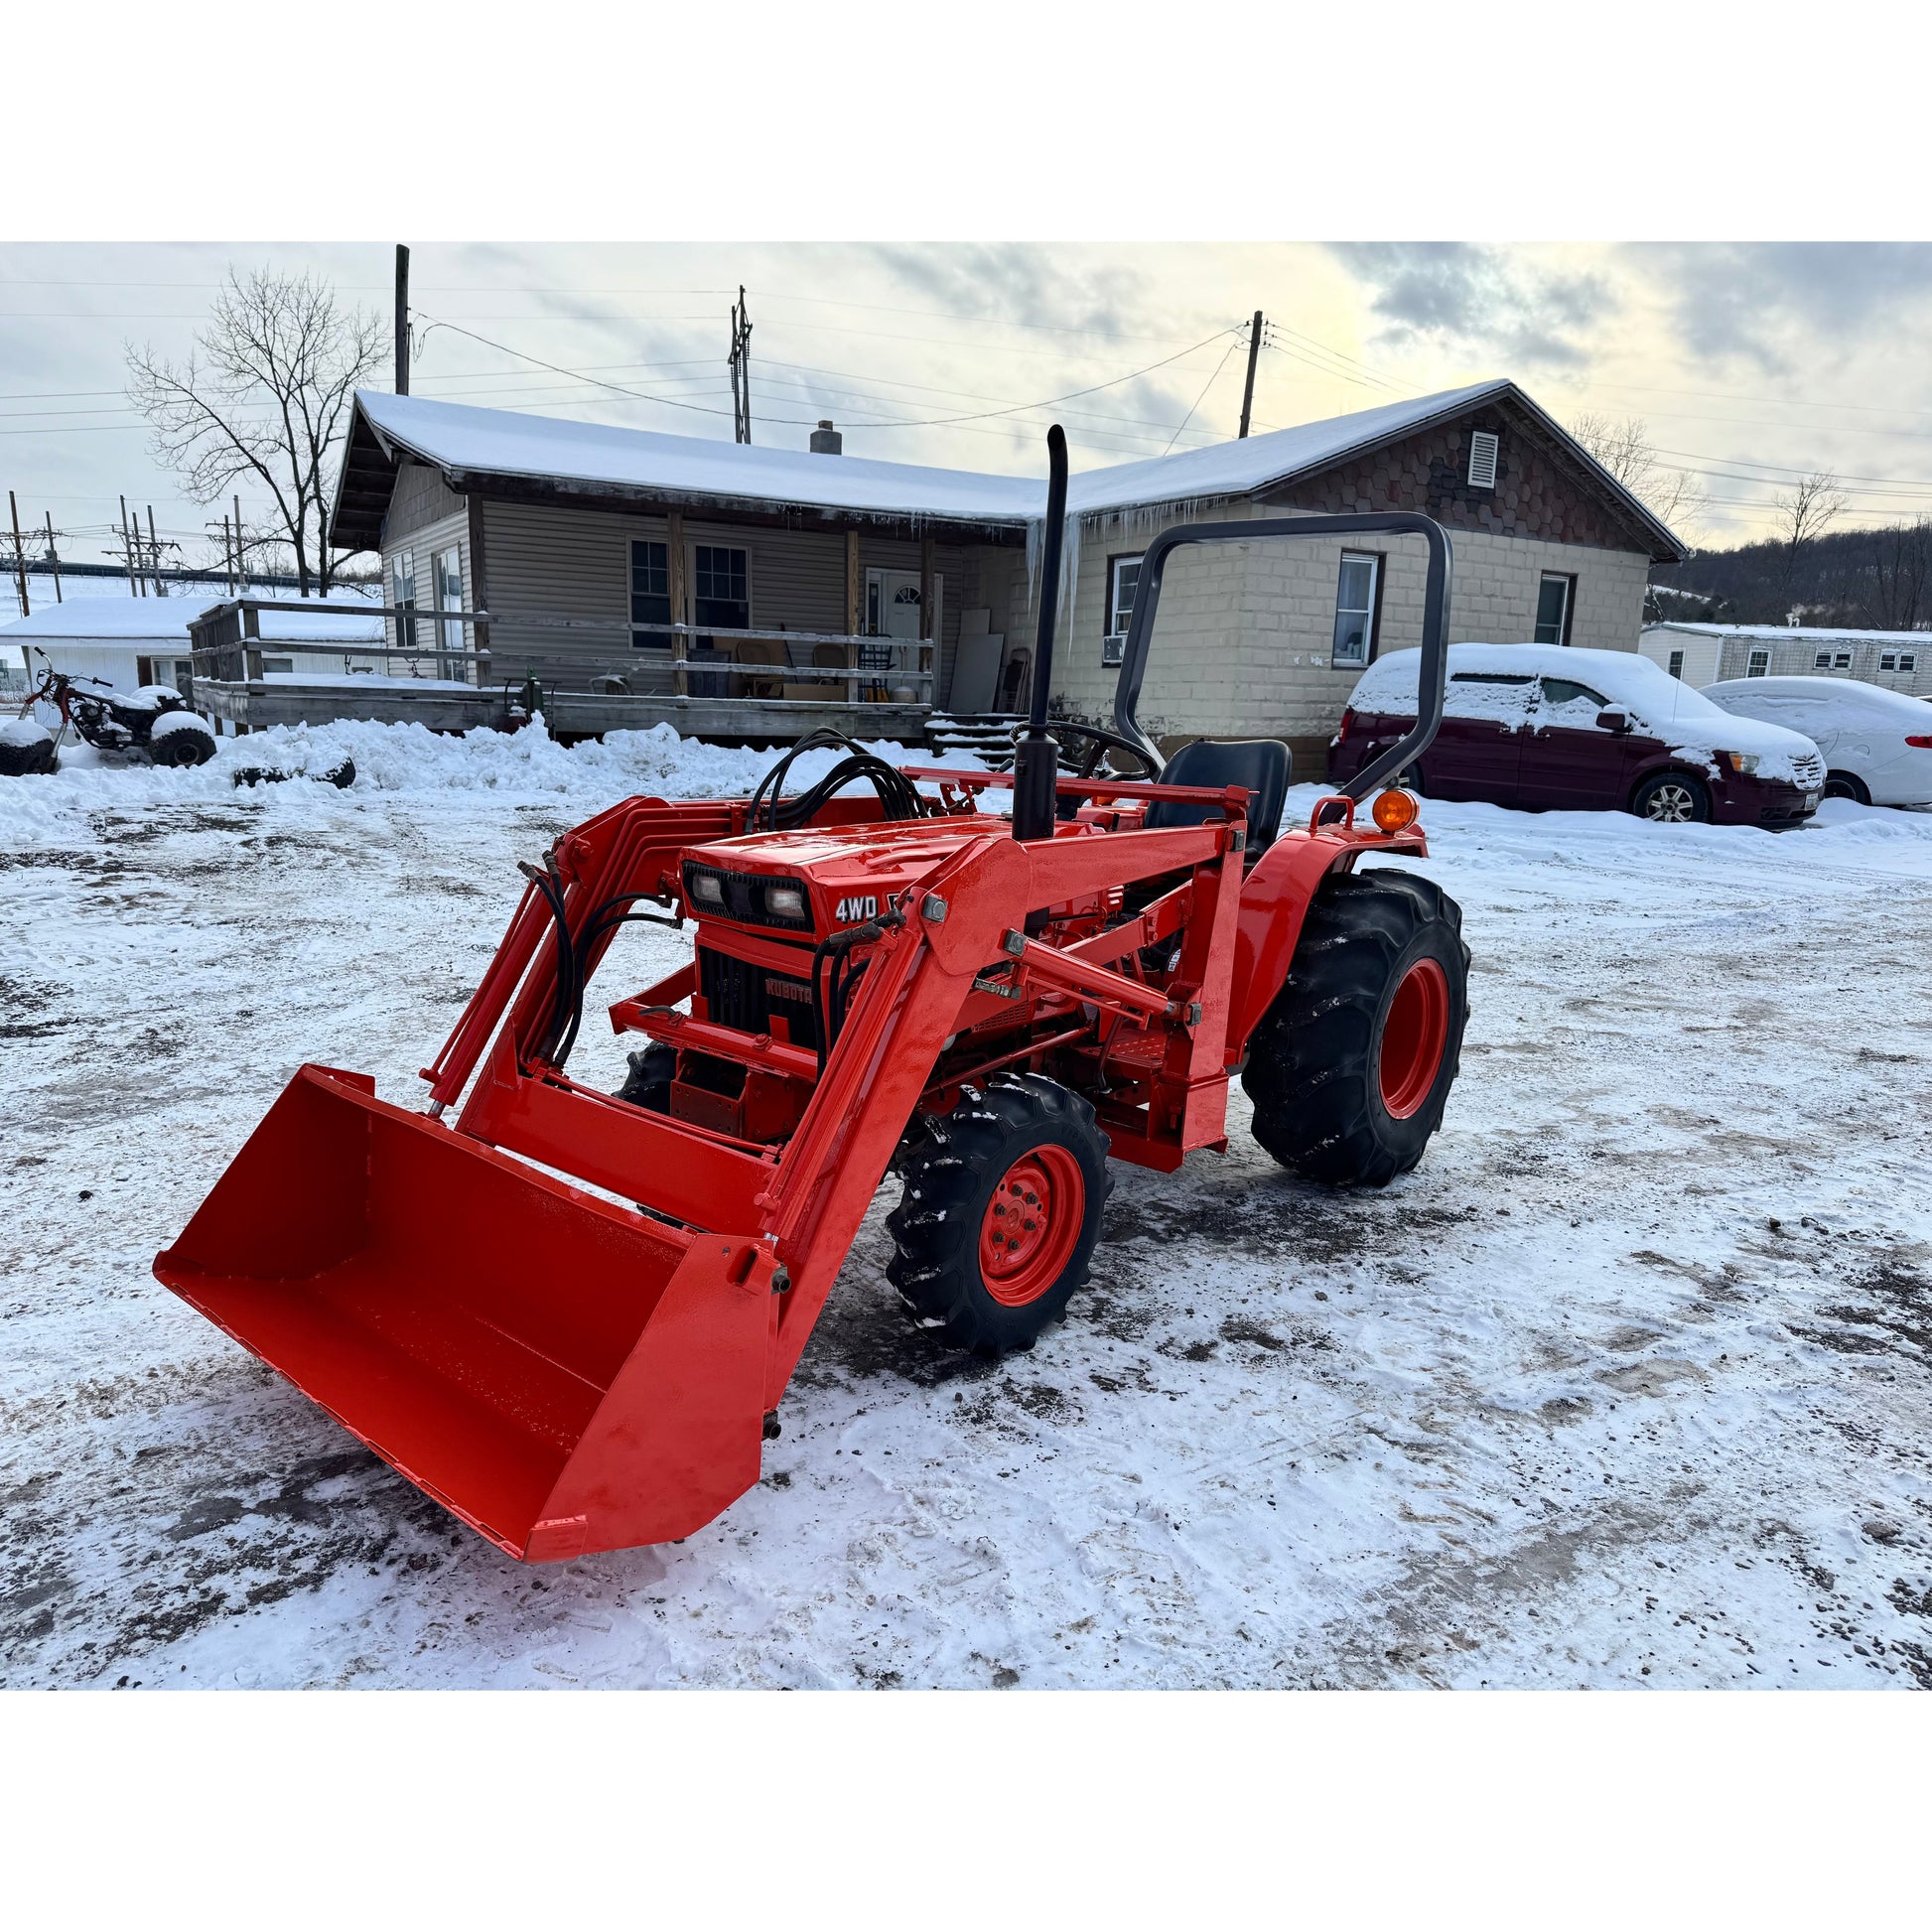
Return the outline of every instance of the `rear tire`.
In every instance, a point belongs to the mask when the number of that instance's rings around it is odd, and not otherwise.
[[[214,758],[216,746],[212,733],[204,728],[182,727],[170,732],[157,741],[151,741],[150,754],[153,762],[158,766],[176,768],[199,766]]]
[[[1871,801],[1868,787],[1856,774],[1842,770],[1829,770],[1822,794],[1828,798],[1846,798],[1863,805],[1869,805]]]
[[[1111,1183],[1106,1141],[1087,1100],[1039,1074],[996,1074],[982,1095],[968,1089],[949,1116],[916,1118],[899,1160],[904,1192],[887,1222],[897,1248],[887,1275],[921,1325],[943,1327],[959,1346],[986,1357],[1029,1348],[1046,1327],[1063,1316],[1071,1297],[1084,1282]]]
[[[1645,778],[1633,791],[1629,808],[1632,814],[1654,823],[1710,823],[1713,816],[1711,797],[1707,786],[1696,777],[1678,770],[1665,770]]]
[[[1467,948],[1460,938],[1460,907],[1431,880],[1393,869],[1358,875],[1331,875],[1311,901],[1286,982],[1252,1037],[1242,1085],[1254,1104],[1253,1136],[1277,1162],[1309,1179],[1334,1186],[1381,1186],[1415,1167],[1438,1126],[1456,1073],[1466,1017]]]
[[[0,741],[0,776],[17,776],[54,773],[58,768],[58,755],[54,738],[44,733],[40,738],[24,744]]]

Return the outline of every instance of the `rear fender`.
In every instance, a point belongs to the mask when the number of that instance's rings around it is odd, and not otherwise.
[[[1329,872],[1349,872],[1364,849],[1382,849],[1345,836],[1300,829],[1283,834],[1260,860],[1245,882],[1238,917],[1232,999],[1227,1037],[1228,1062],[1232,1065],[1244,1056],[1252,1033],[1271,1006],[1284,983],[1300,939],[1308,905]]]

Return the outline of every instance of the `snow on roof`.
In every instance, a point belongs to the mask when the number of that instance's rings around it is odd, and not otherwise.
[[[1044,476],[1013,477],[743,445],[376,392],[358,392],[357,406],[384,441],[440,468],[817,506],[867,513],[937,517],[1019,525],[1041,516],[1045,503]],[[1147,504],[1245,494],[1381,444],[1514,388],[1508,381],[1495,380],[1270,433],[1082,473],[1069,480],[1069,510],[1080,515]]]
[[[31,616],[0,624],[0,645],[14,646],[39,642],[120,644],[151,642],[186,648],[190,622],[223,600],[203,595],[166,597],[84,597],[36,609]],[[287,641],[380,641],[384,634],[382,619],[333,611],[308,613],[264,610],[258,614],[260,635],[265,639]],[[369,601],[356,591],[332,591],[330,602]]]
[[[1643,626],[1645,631],[1669,630],[1729,639],[1862,642],[1904,644],[1932,647],[1932,632],[1925,629],[1896,631],[1843,627],[1794,626],[1774,624],[1727,624],[1682,621],[1663,621]]]

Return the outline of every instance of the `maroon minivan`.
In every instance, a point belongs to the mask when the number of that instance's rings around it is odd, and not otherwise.
[[[1637,654],[1554,646],[1469,643],[1449,646],[1446,709],[1439,735],[1409,778],[1426,795],[1532,809],[1624,809],[1657,822],[1711,822],[1778,827],[1804,823],[1816,809],[1824,782],[1824,762],[1808,738],[1728,714]],[[1378,660],[1361,678],[1330,747],[1329,777],[1343,783],[1413,726],[1418,651],[1401,651]]]

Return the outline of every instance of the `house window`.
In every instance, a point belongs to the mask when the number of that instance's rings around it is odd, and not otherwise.
[[[630,544],[629,618],[631,626],[631,647],[669,650],[673,640],[667,626],[673,621],[669,586],[669,551],[667,543],[634,539]]]
[[[1851,669],[1853,660],[1851,651],[1841,651],[1834,654],[1833,665],[1834,669]]]
[[[261,661],[264,675],[272,675],[293,676],[295,667],[293,657],[281,657],[265,656]]]
[[[1335,668],[1359,668],[1368,665],[1374,653],[1375,617],[1380,559],[1377,555],[1344,552],[1340,560],[1332,647],[1332,663]]]
[[[1832,653],[1828,650],[1823,650],[1816,653],[1814,661],[1814,668],[1818,670],[1825,670],[1830,669]]]
[[[412,551],[401,551],[392,560],[392,606],[401,613],[413,613],[417,607],[415,562]],[[403,615],[396,619],[396,639],[399,649],[413,649],[416,643],[416,621],[413,616]]]
[[[1569,644],[1575,578],[1570,576],[1546,573],[1541,577],[1534,636],[1537,643],[1564,645]]]
[[[464,607],[460,546],[453,545],[432,554],[432,590],[435,607],[438,611],[461,612]],[[459,622],[438,621],[438,644],[441,649],[460,650],[465,644],[465,626]]]
[[[1108,597],[1103,651],[1103,665],[1119,665],[1123,658],[1125,637],[1130,625],[1142,559],[1140,554],[1110,557],[1108,567]]]
[[[1896,654],[1891,652],[1881,654],[1879,665],[1880,671],[1892,671],[1897,667]]]
[[[1767,675],[1769,662],[1769,647],[1751,648],[1748,654],[1746,673],[1747,678],[1760,678]]]
[[[1471,433],[1467,477],[1469,486],[1480,488],[1493,488],[1497,474],[1500,436],[1491,432],[1476,431]]]
[[[1914,672],[1916,668],[1916,652],[1899,652],[1897,668],[1902,673]]]
[[[749,629],[752,623],[749,597],[749,551],[740,547],[699,545],[694,547],[694,622],[700,626],[727,629]]]
[[[1685,653],[1682,649],[1669,652],[1668,670],[1671,677],[1682,680],[1685,657]]]

